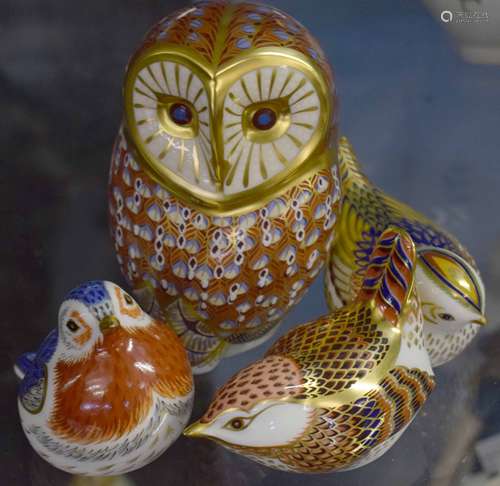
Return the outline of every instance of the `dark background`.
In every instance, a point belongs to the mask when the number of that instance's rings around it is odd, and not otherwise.
[[[500,337],[499,330],[500,244],[500,67],[464,63],[443,27],[420,2],[349,0],[326,1],[282,0],[270,2],[289,12],[308,27],[328,53],[336,74],[341,106],[341,133],[349,136],[369,176],[389,192],[442,223],[468,246],[481,268],[486,284],[490,325],[461,357],[437,370],[438,388],[421,414],[395,446],[381,459],[357,471],[323,476],[305,476],[275,472],[230,453],[212,443],[182,438],[155,463],[126,477],[106,482],[86,482],[56,470],[37,457],[22,434],[16,412],[16,380],[11,370],[13,361],[21,352],[34,348],[56,322],[58,305],[69,289],[86,280],[104,278],[123,284],[108,236],[106,206],[106,181],[111,148],[121,117],[121,84],[127,59],[147,29],[157,20],[184,3],[168,0],[106,0],[82,2],[55,0],[2,0],[0,23],[0,304],[1,308],[0,383],[0,485],[126,484],[147,485],[291,485],[464,485],[486,484],[476,448],[477,441],[500,432]],[[233,372],[263,353],[265,346],[226,361],[213,373],[197,380],[197,401],[193,417],[198,418],[213,393]],[[326,310],[320,277],[299,307],[289,315],[280,333],[299,322],[318,316]],[[490,11],[488,22],[500,23]]]

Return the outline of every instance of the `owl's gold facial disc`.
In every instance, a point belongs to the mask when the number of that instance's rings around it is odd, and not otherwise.
[[[328,167],[336,161],[333,88],[331,79],[320,64],[298,49],[287,48],[287,42],[275,42],[262,47],[237,42],[241,52],[225,59],[224,48],[232,34],[231,20],[236,18],[237,7],[228,5],[221,10],[223,16],[213,23],[214,34],[213,59],[185,40],[177,43],[157,41],[134,56],[128,68],[124,89],[126,134],[138,160],[153,178],[182,200],[209,213],[228,214],[241,213],[276,196],[320,168]],[[245,25],[245,32],[251,32],[259,21],[256,14],[247,14],[253,25]],[[191,24],[198,26],[209,21],[193,17]],[[186,13],[178,17],[186,20]]]

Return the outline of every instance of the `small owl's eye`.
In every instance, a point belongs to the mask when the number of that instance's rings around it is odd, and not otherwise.
[[[134,303],[133,299],[127,294],[124,294],[124,299],[127,305],[133,305]]]
[[[442,313],[438,314],[439,318],[446,321],[453,321],[455,320],[454,316],[448,313]]]
[[[235,417],[226,423],[224,427],[230,430],[239,431],[244,429],[247,428],[251,421],[251,418],[241,417]]]
[[[277,120],[277,116],[274,110],[267,108],[259,108],[254,114],[252,118],[252,123],[254,127],[260,130],[268,130],[274,126]]]
[[[72,333],[76,332],[79,328],[78,324],[73,320],[72,321],[71,319],[66,322],[66,326]]]
[[[175,103],[171,105],[169,111],[169,115],[172,120],[178,125],[184,126],[190,124],[193,118],[193,114],[189,106],[183,103]]]

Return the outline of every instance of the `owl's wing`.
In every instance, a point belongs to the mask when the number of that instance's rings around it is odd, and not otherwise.
[[[189,303],[182,299],[178,299],[168,306],[165,311],[164,320],[169,323],[181,340],[188,354],[189,360],[192,366],[194,374],[199,374],[211,371],[219,362],[222,358],[226,345],[221,339],[213,334],[208,328],[204,320],[196,312]]]
[[[57,345],[58,339],[58,334],[57,329],[53,329],[44,340],[35,354],[31,353],[27,353],[21,356],[15,365],[19,368],[24,375],[20,384],[18,394],[20,402],[27,411],[31,413],[37,413],[41,411],[45,400],[47,385],[47,364],[53,355]]]
[[[403,310],[409,301],[413,286],[415,266],[415,247],[409,235],[403,230],[391,227],[377,240],[358,295],[354,302],[318,320],[298,327],[279,339],[267,354],[285,356],[295,361],[303,373],[305,391],[293,398],[308,400],[318,406],[330,406],[343,400],[349,401],[366,392],[369,387],[376,387],[381,379],[391,370],[396,361],[400,346],[401,333],[394,333],[392,328],[399,327]]]

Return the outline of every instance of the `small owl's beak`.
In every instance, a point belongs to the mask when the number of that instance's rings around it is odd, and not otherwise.
[[[184,429],[183,434],[184,435],[190,437],[200,437],[204,435],[203,432],[206,426],[198,421],[196,421]]]
[[[477,324],[481,325],[485,325],[487,324],[487,320],[485,316],[483,315],[479,318],[474,320],[471,322]]]
[[[107,315],[100,321],[99,326],[101,330],[101,332],[105,333],[117,328],[121,325],[118,319],[113,315]]]

